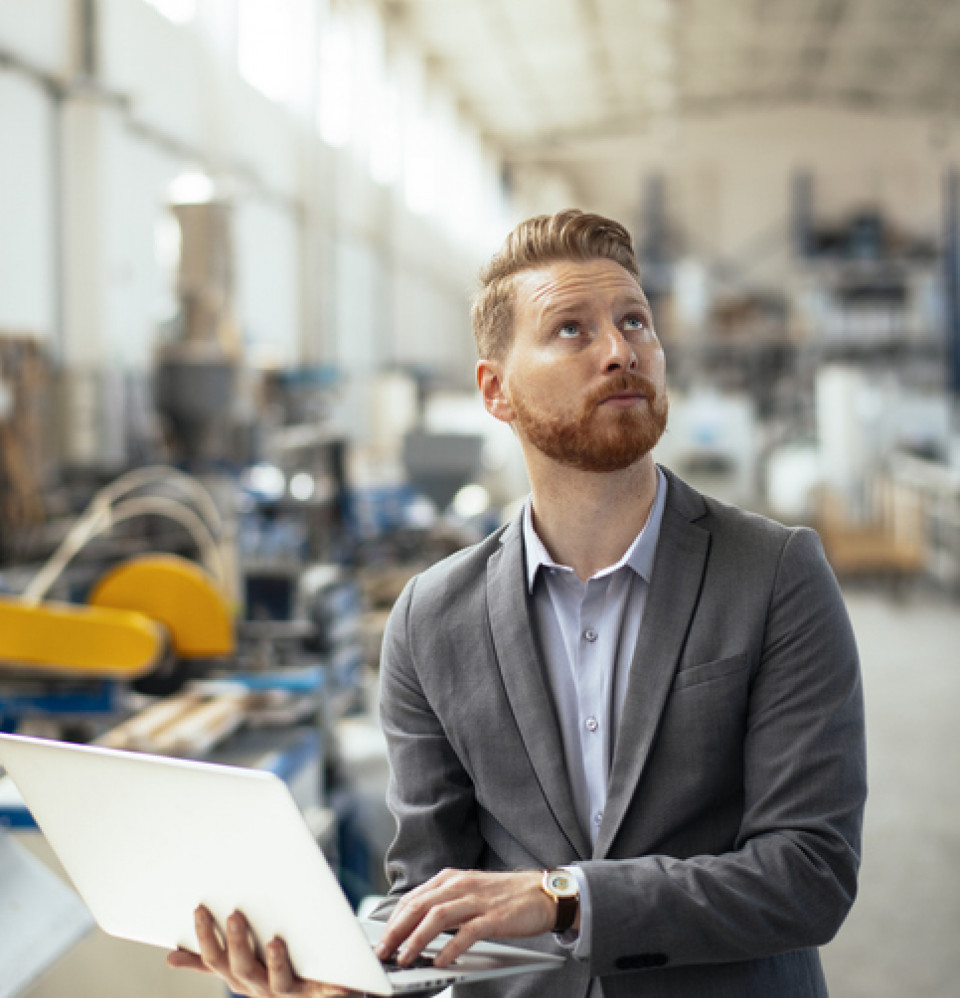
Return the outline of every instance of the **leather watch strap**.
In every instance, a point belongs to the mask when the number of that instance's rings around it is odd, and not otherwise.
[[[556,897],[557,908],[556,911],[556,921],[552,931],[557,934],[562,934],[571,928],[576,918],[578,912],[579,902],[577,896],[571,897]]]

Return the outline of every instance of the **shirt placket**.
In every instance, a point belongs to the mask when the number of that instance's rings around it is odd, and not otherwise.
[[[575,675],[577,684],[579,709],[578,723],[586,781],[589,792],[589,819],[591,840],[595,842],[602,821],[606,792],[606,746],[609,704],[609,671],[604,662],[605,648],[609,647],[609,636],[602,633],[604,600],[609,579],[590,579],[586,584],[580,606]]]

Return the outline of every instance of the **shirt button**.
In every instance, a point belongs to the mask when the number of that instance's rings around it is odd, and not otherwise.
[[[596,732],[599,727],[599,723],[596,717],[592,716],[586,719],[585,724],[586,729],[591,732]]]
[[[593,820],[595,825],[599,826],[602,822],[604,814],[603,810],[595,813]]]
[[[589,628],[584,631],[583,637],[589,642],[593,642],[597,640],[598,635],[596,630],[592,628]]]

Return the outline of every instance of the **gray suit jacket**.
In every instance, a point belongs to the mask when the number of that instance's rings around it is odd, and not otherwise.
[[[859,665],[851,627],[836,583],[814,531],[788,528],[702,496],[668,471],[668,496],[649,594],[615,746],[605,814],[595,849],[576,818],[556,716],[545,678],[524,580],[522,535],[519,521],[426,571],[407,586],[392,612],[383,647],[381,709],[392,769],[388,800],[399,827],[387,859],[393,894],[403,892],[446,867],[503,870],[579,864],[585,872],[593,904],[592,956],[548,975],[528,975],[459,989],[469,996],[584,996],[593,976],[600,976],[605,997],[795,998],[827,995],[816,947],[834,936],[855,897],[865,788],[864,725]],[[550,934],[524,943],[562,952]]]

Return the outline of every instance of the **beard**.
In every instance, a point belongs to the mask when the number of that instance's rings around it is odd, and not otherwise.
[[[538,411],[522,398],[511,398],[518,432],[546,456],[569,467],[588,472],[607,473],[624,469],[649,454],[666,429],[669,405],[667,397],[651,380],[640,374],[621,372],[593,391],[584,399],[579,411],[554,415]],[[646,404],[615,411],[600,411],[601,404],[611,396],[625,392],[639,392],[647,399]]]

